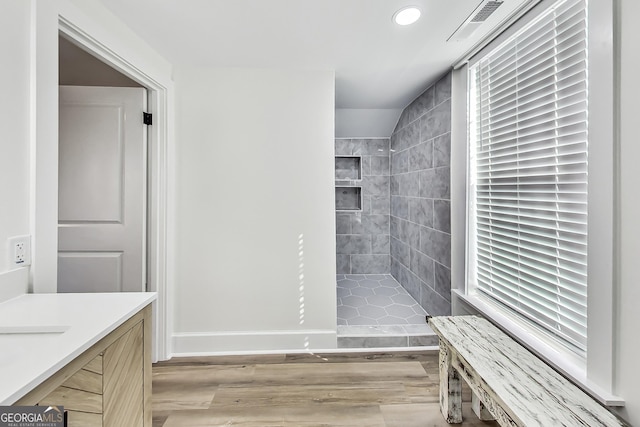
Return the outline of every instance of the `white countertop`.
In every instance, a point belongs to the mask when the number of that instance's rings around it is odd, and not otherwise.
[[[26,294],[0,303],[0,405],[11,405],[123,323],[143,308],[156,299],[156,293],[128,293],[57,294]],[[2,333],[10,330],[19,331],[48,330],[49,333],[28,333],[10,334]]]

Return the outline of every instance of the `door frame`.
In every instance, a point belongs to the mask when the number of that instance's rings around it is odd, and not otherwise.
[[[162,349],[167,347],[168,330],[166,321],[167,317],[167,289],[166,270],[167,253],[166,249],[167,227],[167,125],[168,119],[167,96],[168,89],[145,72],[127,61],[82,30],[61,15],[59,19],[59,32],[67,39],[100,59],[115,69],[136,81],[147,89],[147,110],[153,114],[153,124],[147,128],[147,168],[146,248],[147,291],[158,292],[158,297],[154,307],[154,334],[155,338],[154,353],[158,356],[153,359],[167,359]]]
[[[173,269],[170,254],[172,231],[169,214],[173,198],[173,186],[168,178],[173,169],[173,83],[168,63],[156,56],[137,55],[128,47],[129,38],[114,30],[118,24],[111,18],[103,18],[99,11],[85,10],[66,0],[47,2],[31,2],[32,10],[31,117],[30,136],[31,158],[31,200],[30,217],[32,240],[32,267],[30,273],[30,290],[35,293],[57,292],[57,203],[58,181],[58,34],[144,86],[148,92],[148,109],[153,115],[153,125],[148,128],[147,233],[147,290],[157,292],[157,299],[153,304],[153,361],[171,358],[171,313],[170,288]]]

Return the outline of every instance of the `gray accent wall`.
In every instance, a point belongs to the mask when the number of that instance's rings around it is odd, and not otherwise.
[[[390,274],[390,176],[389,139],[335,139],[335,156],[353,156],[361,158],[361,180],[336,180],[336,187],[361,187],[361,211],[336,211],[336,232],[337,274]],[[345,168],[338,167],[338,175]]]
[[[450,212],[450,159],[451,137],[451,72],[429,88],[404,109],[390,140],[391,179],[390,184],[390,240],[391,274],[421,305],[431,315],[451,315],[451,281],[450,277],[451,249]]]

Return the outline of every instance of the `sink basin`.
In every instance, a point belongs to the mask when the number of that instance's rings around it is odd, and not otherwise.
[[[0,335],[35,334],[61,334],[67,331],[71,327],[62,325],[23,325],[19,326],[0,326]]]

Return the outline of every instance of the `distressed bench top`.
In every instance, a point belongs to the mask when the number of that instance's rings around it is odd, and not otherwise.
[[[529,351],[509,337],[485,319],[474,316],[432,317],[429,323],[440,339],[441,354],[453,360],[452,365],[469,384],[474,392],[501,425],[554,427],[559,426],[623,426],[627,425]],[[496,405],[500,407],[493,410],[491,405]]]

